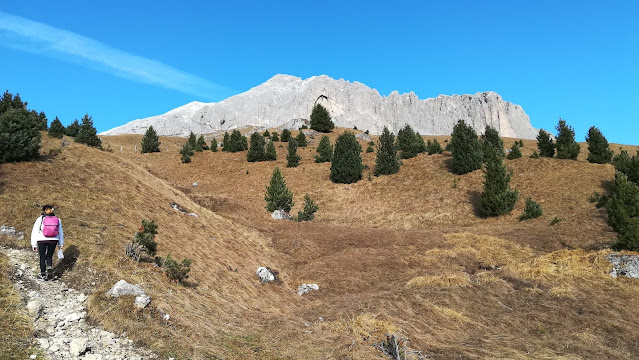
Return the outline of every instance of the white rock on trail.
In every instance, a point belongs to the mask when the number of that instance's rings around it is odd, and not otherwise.
[[[487,124],[498,130],[501,136],[529,139],[535,139],[539,129],[532,128],[528,117],[521,106],[505,101],[495,92],[478,92],[473,95],[446,95],[420,100],[413,92],[401,94],[394,90],[387,96],[380,95],[378,91],[356,81],[336,80],[324,75],[303,79],[293,76],[280,74],[245,92],[216,103],[192,102],[163,114],[133,121],[105,132],[100,135],[143,134],[151,124],[159,135],[187,137],[192,131],[197,134],[216,133],[244,127],[273,128],[295,130],[307,123],[314,104],[321,104],[328,110],[336,126],[369,130],[371,134],[380,134],[385,126],[395,134],[407,124],[422,135],[450,135],[455,124],[461,119],[474,128],[476,132],[482,134]]]

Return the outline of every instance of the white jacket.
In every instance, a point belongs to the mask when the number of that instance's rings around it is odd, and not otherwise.
[[[57,237],[46,237],[44,236],[41,228],[43,216],[39,216],[36,220],[33,227],[31,235],[31,247],[37,247],[37,241],[46,241],[57,240],[60,247],[62,247],[64,242],[64,238],[62,224],[60,219],[59,226],[59,231]]]

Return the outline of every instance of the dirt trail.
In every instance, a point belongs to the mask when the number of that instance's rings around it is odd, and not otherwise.
[[[37,255],[27,250],[19,250],[0,247],[0,250],[8,256],[13,267],[13,271],[11,275],[17,289],[27,304],[27,309],[34,321],[34,340],[50,360],[65,359],[106,360],[126,360],[158,359],[158,357],[147,350],[134,347],[131,340],[101,329],[86,322],[86,295],[68,287],[60,278],[48,281],[36,280],[36,276],[39,272],[39,268]]]

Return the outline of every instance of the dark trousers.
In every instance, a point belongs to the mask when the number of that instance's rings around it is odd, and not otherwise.
[[[38,248],[41,274],[46,274],[46,265],[52,266],[53,256],[57,243],[48,243],[38,242]]]

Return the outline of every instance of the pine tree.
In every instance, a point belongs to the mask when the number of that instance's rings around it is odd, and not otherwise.
[[[65,131],[65,135],[69,136],[74,138],[78,133],[80,129],[80,125],[77,119],[73,121],[74,122],[67,126]]]
[[[187,141],[188,142],[191,149],[195,151],[197,146],[197,138],[195,134],[191,131]]]
[[[142,140],[141,148],[141,153],[160,152],[160,142],[157,134],[151,125],[147,130]]]
[[[203,136],[204,135],[200,135],[197,140],[196,143],[196,145],[194,150],[197,152],[201,152],[205,150],[208,150],[206,144],[206,142]]]
[[[460,175],[468,173],[481,168],[483,161],[483,153],[481,144],[476,133],[473,128],[466,124],[463,120],[459,120],[457,124],[453,127],[452,137],[449,143],[449,148],[452,153],[452,169],[453,173]]]
[[[234,153],[248,149],[248,142],[245,136],[243,136],[239,130],[233,130],[229,138],[229,151]]]
[[[180,151],[180,152],[182,163],[190,163],[191,161],[191,156],[195,155],[194,154],[194,151],[189,142],[187,141],[183,146]]]
[[[7,110],[0,114],[0,163],[20,161],[27,161],[38,158],[41,146],[41,136],[34,123],[34,119],[30,115],[25,109],[17,109],[7,106]]]
[[[269,133],[268,129],[263,133],[263,137],[270,137],[270,133]]]
[[[304,206],[303,211],[298,211],[297,221],[309,221],[313,219],[314,218],[314,214],[319,208],[312,200],[309,195],[310,194],[305,194],[304,201]]]
[[[444,151],[441,146],[437,139],[433,139],[432,141],[428,139],[427,146],[427,151],[429,155],[437,154],[441,154]]]
[[[225,131],[222,143],[222,151],[225,152],[229,152],[230,150],[230,137],[227,131],[226,133]]]
[[[556,130],[558,131],[556,143],[557,158],[562,159],[569,159],[576,160],[578,155],[580,151],[580,146],[575,140],[575,133],[572,127],[566,124],[565,120],[560,118]]]
[[[359,181],[362,177],[363,167],[361,157],[361,147],[354,135],[350,132],[346,131],[337,138],[331,164],[331,173],[330,177],[333,182],[338,183],[353,183]]]
[[[265,200],[267,204],[266,207],[267,211],[272,212],[276,210],[281,210],[289,213],[294,204],[292,192],[287,188],[286,183],[278,167],[275,167],[270,181],[270,185],[266,188]]]
[[[330,162],[332,158],[333,152],[333,148],[331,144],[328,136],[323,135],[318,146],[316,150],[317,154],[315,158],[316,163]]]
[[[278,158],[277,157],[276,149],[273,142],[271,140],[267,145],[264,157],[265,161],[274,161]]]
[[[248,150],[248,139],[245,135],[241,135],[241,147],[240,151]]]
[[[310,128],[317,131],[326,133],[331,132],[334,128],[334,124],[331,120],[331,117],[327,110],[320,104],[315,104],[312,110],[310,117]]]
[[[101,139],[97,135],[97,131],[93,124],[92,117],[87,114],[86,113],[82,120],[82,123],[78,132],[74,139],[75,142],[102,149],[101,143]]]
[[[551,135],[541,128],[536,138],[538,142],[537,143],[537,147],[539,150],[539,155],[542,157],[553,157],[555,153],[555,145],[553,142]]]
[[[296,167],[299,165],[299,161],[301,158],[297,153],[297,141],[295,138],[291,138],[288,143],[287,167]]]
[[[610,148],[607,140],[598,128],[592,126],[589,130],[587,135],[585,139],[588,145],[589,153],[587,159],[590,163],[606,164],[611,162],[613,156],[613,152]]]
[[[395,174],[400,170],[400,164],[395,146],[395,136],[389,131],[387,127],[384,127],[383,131],[379,138],[380,144],[376,156],[376,163],[374,171],[375,176]]]
[[[534,201],[533,201],[531,197],[527,197],[524,211],[521,216],[520,214],[519,220],[522,221],[530,219],[539,217],[543,214],[543,210],[540,204]]]
[[[503,140],[501,139],[497,130],[488,125],[487,124],[484,134],[481,136],[482,148],[485,157],[484,161],[486,161],[487,154],[489,154],[488,147],[492,146],[494,150],[496,150],[498,156],[504,157],[504,151]]]
[[[639,184],[639,149],[636,155],[631,157],[626,150],[622,149],[618,155],[613,158],[612,163],[616,170],[626,175],[630,181]]]
[[[417,150],[418,153],[423,153],[428,151],[428,149],[426,143],[425,144],[423,137],[418,133],[420,132],[415,132],[415,138]]]
[[[211,142],[211,151],[213,152],[217,152],[218,150],[218,144],[216,138],[213,138]]]
[[[615,178],[614,187],[609,200],[606,204],[608,215],[608,223],[617,233],[623,233],[631,218],[635,218],[639,217],[639,185],[629,180],[625,174],[616,171]]]
[[[254,132],[251,136],[250,148],[247,154],[247,162],[257,162],[265,160],[265,142],[264,137],[257,132]]]
[[[296,138],[298,146],[299,147],[307,147],[307,140],[305,135],[303,131],[299,131],[299,133],[297,137]]]
[[[275,142],[276,141],[280,141],[279,136],[277,132],[273,132],[271,135],[271,141]]]
[[[514,142],[508,154],[507,159],[512,160],[512,159],[521,158],[522,156],[522,154],[518,142]]]
[[[54,120],[52,121],[48,131],[48,135],[49,137],[61,139],[65,133],[65,128],[57,116],[56,116]]]
[[[483,215],[492,217],[510,213],[514,207],[518,196],[518,190],[511,190],[508,185],[510,181],[510,175],[503,164],[503,157],[498,150],[489,145],[486,149],[488,155],[486,162],[484,188],[480,201],[480,209]]]
[[[291,132],[289,131],[291,130],[285,129],[282,131],[281,142],[287,142],[289,141],[291,137]]]
[[[32,116],[33,117],[34,117],[36,121],[35,122],[37,130],[42,131],[44,131],[48,129],[48,120],[44,112],[37,113],[36,111],[32,110],[30,112]]]
[[[419,150],[419,144],[415,133],[409,125],[405,125],[398,133],[397,138],[397,148],[401,151],[400,156],[403,159],[408,159],[414,157],[418,154]]]

